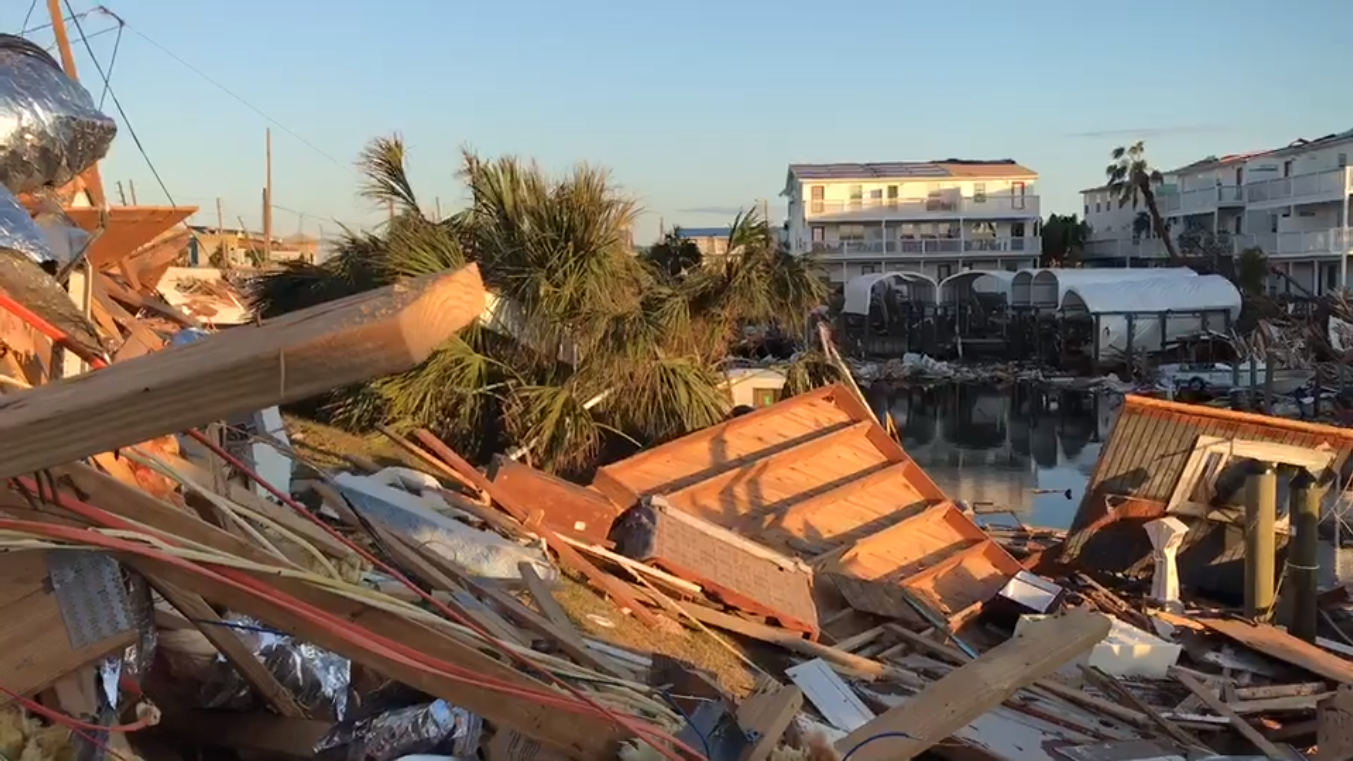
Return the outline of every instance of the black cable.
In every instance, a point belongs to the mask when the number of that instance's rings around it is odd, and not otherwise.
[[[44,24],[30,28],[25,26],[20,32],[20,36],[26,35],[32,32],[40,31],[51,28],[55,25],[51,21]],[[72,22],[89,15],[97,9],[91,9],[91,10],[63,18],[63,21]]]
[[[110,86],[108,82],[114,70],[123,34],[124,26],[120,23],[118,24],[116,37],[108,68],[108,79],[105,79],[105,84],[104,89],[99,101],[98,108],[101,112],[103,110],[105,101],[110,91]],[[98,32],[91,36],[97,36]]]
[[[271,124],[336,165],[351,170],[352,166],[335,158],[299,134],[284,125],[236,93],[146,35],[135,27],[125,24],[131,31],[177,62],[190,70]]]
[[[25,30],[36,8],[38,0],[32,0],[29,8],[20,27],[21,30]],[[21,36],[25,33],[21,31],[20,34]]]
[[[63,0],[68,12],[72,13],[75,26],[85,48],[95,66],[114,105],[138,151],[146,162],[153,176],[169,202],[171,207],[178,208],[165,182],[150,158],[111,85],[107,74],[94,53],[84,33],[78,17],[74,15],[70,0]]]

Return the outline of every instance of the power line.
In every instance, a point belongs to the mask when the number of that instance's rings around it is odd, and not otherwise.
[[[269,115],[237,93],[179,56],[138,29],[114,15],[123,24],[135,34],[156,48],[253,112],[269,123],[336,165],[349,170],[353,169],[351,164],[340,161],[298,133]],[[106,12],[113,16],[112,12],[100,6]]]
[[[74,13],[69,0],[64,0],[64,4],[73,17],[74,24],[85,48],[103,82],[106,91],[113,103],[137,149],[143,158],[156,181],[172,207],[177,207],[172,195],[158,170],[150,158],[111,85],[110,79],[111,69],[106,72],[96,56],[83,31],[79,18]],[[116,15],[108,12],[116,20],[123,23]],[[100,5],[97,9],[102,9],[106,12]]]
[[[38,0],[32,0],[28,10],[20,27],[23,31],[27,26],[36,8]],[[21,31],[19,36],[24,36],[27,32]]]

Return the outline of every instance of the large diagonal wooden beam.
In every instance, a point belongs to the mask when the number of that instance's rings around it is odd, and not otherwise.
[[[484,289],[477,269],[472,264],[457,271],[431,275],[297,312],[262,324],[232,329],[192,344],[174,347],[0,399],[0,479],[32,472],[232,416],[313,396],[333,388],[407,370],[426,359],[438,345],[477,318],[484,305]]]

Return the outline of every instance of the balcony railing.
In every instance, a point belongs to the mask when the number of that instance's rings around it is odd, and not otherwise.
[[[1224,236],[1231,241],[1231,254],[1238,254],[1248,247],[1259,247],[1267,257],[1293,257],[1348,254],[1353,254],[1353,228],[1336,228],[1316,231],[1249,234],[1232,234]],[[1090,242],[1085,249],[1086,255],[1093,257],[1165,258],[1168,252],[1160,239],[1148,239],[1135,242],[1129,239],[1108,239]],[[1181,254],[1188,255],[1188,251],[1181,250]]]
[[[806,200],[806,215],[809,219],[824,216],[856,215],[872,218],[889,217],[922,217],[931,216],[954,217],[1035,217],[1040,215],[1040,201],[1038,196],[1030,195],[1017,196],[993,194],[981,197],[961,197],[949,195],[934,196],[924,199],[896,199],[866,198],[847,200]]]
[[[1010,253],[1041,254],[1041,239],[1032,237],[1025,238],[929,239],[819,242],[813,243],[812,252],[818,255],[853,256],[883,256],[894,255],[917,256],[940,255],[976,255]]]
[[[1255,245],[1269,256],[1296,256],[1330,254],[1336,255],[1353,253],[1353,228],[1335,228],[1315,231],[1271,233],[1235,236],[1238,250]]]
[[[1325,200],[1334,200],[1350,192],[1349,168],[1340,168],[1323,172],[1251,182],[1245,185],[1247,201],[1251,203],[1278,201],[1301,202],[1317,202]]]

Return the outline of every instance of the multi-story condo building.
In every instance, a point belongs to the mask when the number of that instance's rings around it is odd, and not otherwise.
[[[1016,269],[1035,266],[1041,252],[1039,233],[1040,208],[1035,172],[1010,160],[972,161],[954,159],[932,162],[791,164],[783,193],[788,199],[787,239],[791,253],[816,255],[832,282],[842,283],[860,275],[893,271],[919,272],[939,281],[967,269]]]
[[[1353,130],[1313,140],[1300,140],[1282,148],[1256,153],[1210,158],[1165,173],[1165,182],[1158,190],[1159,205],[1174,237],[1197,229],[1221,234],[1234,253],[1255,246],[1294,283],[1318,295],[1353,282],[1347,270],[1353,246],[1349,213],[1353,187],[1353,170],[1348,159],[1353,153]],[[1104,186],[1083,191],[1085,218],[1094,231],[1087,255],[1108,264],[1122,264],[1134,260],[1154,260],[1165,256],[1163,243],[1133,220],[1142,209],[1120,208]]]

